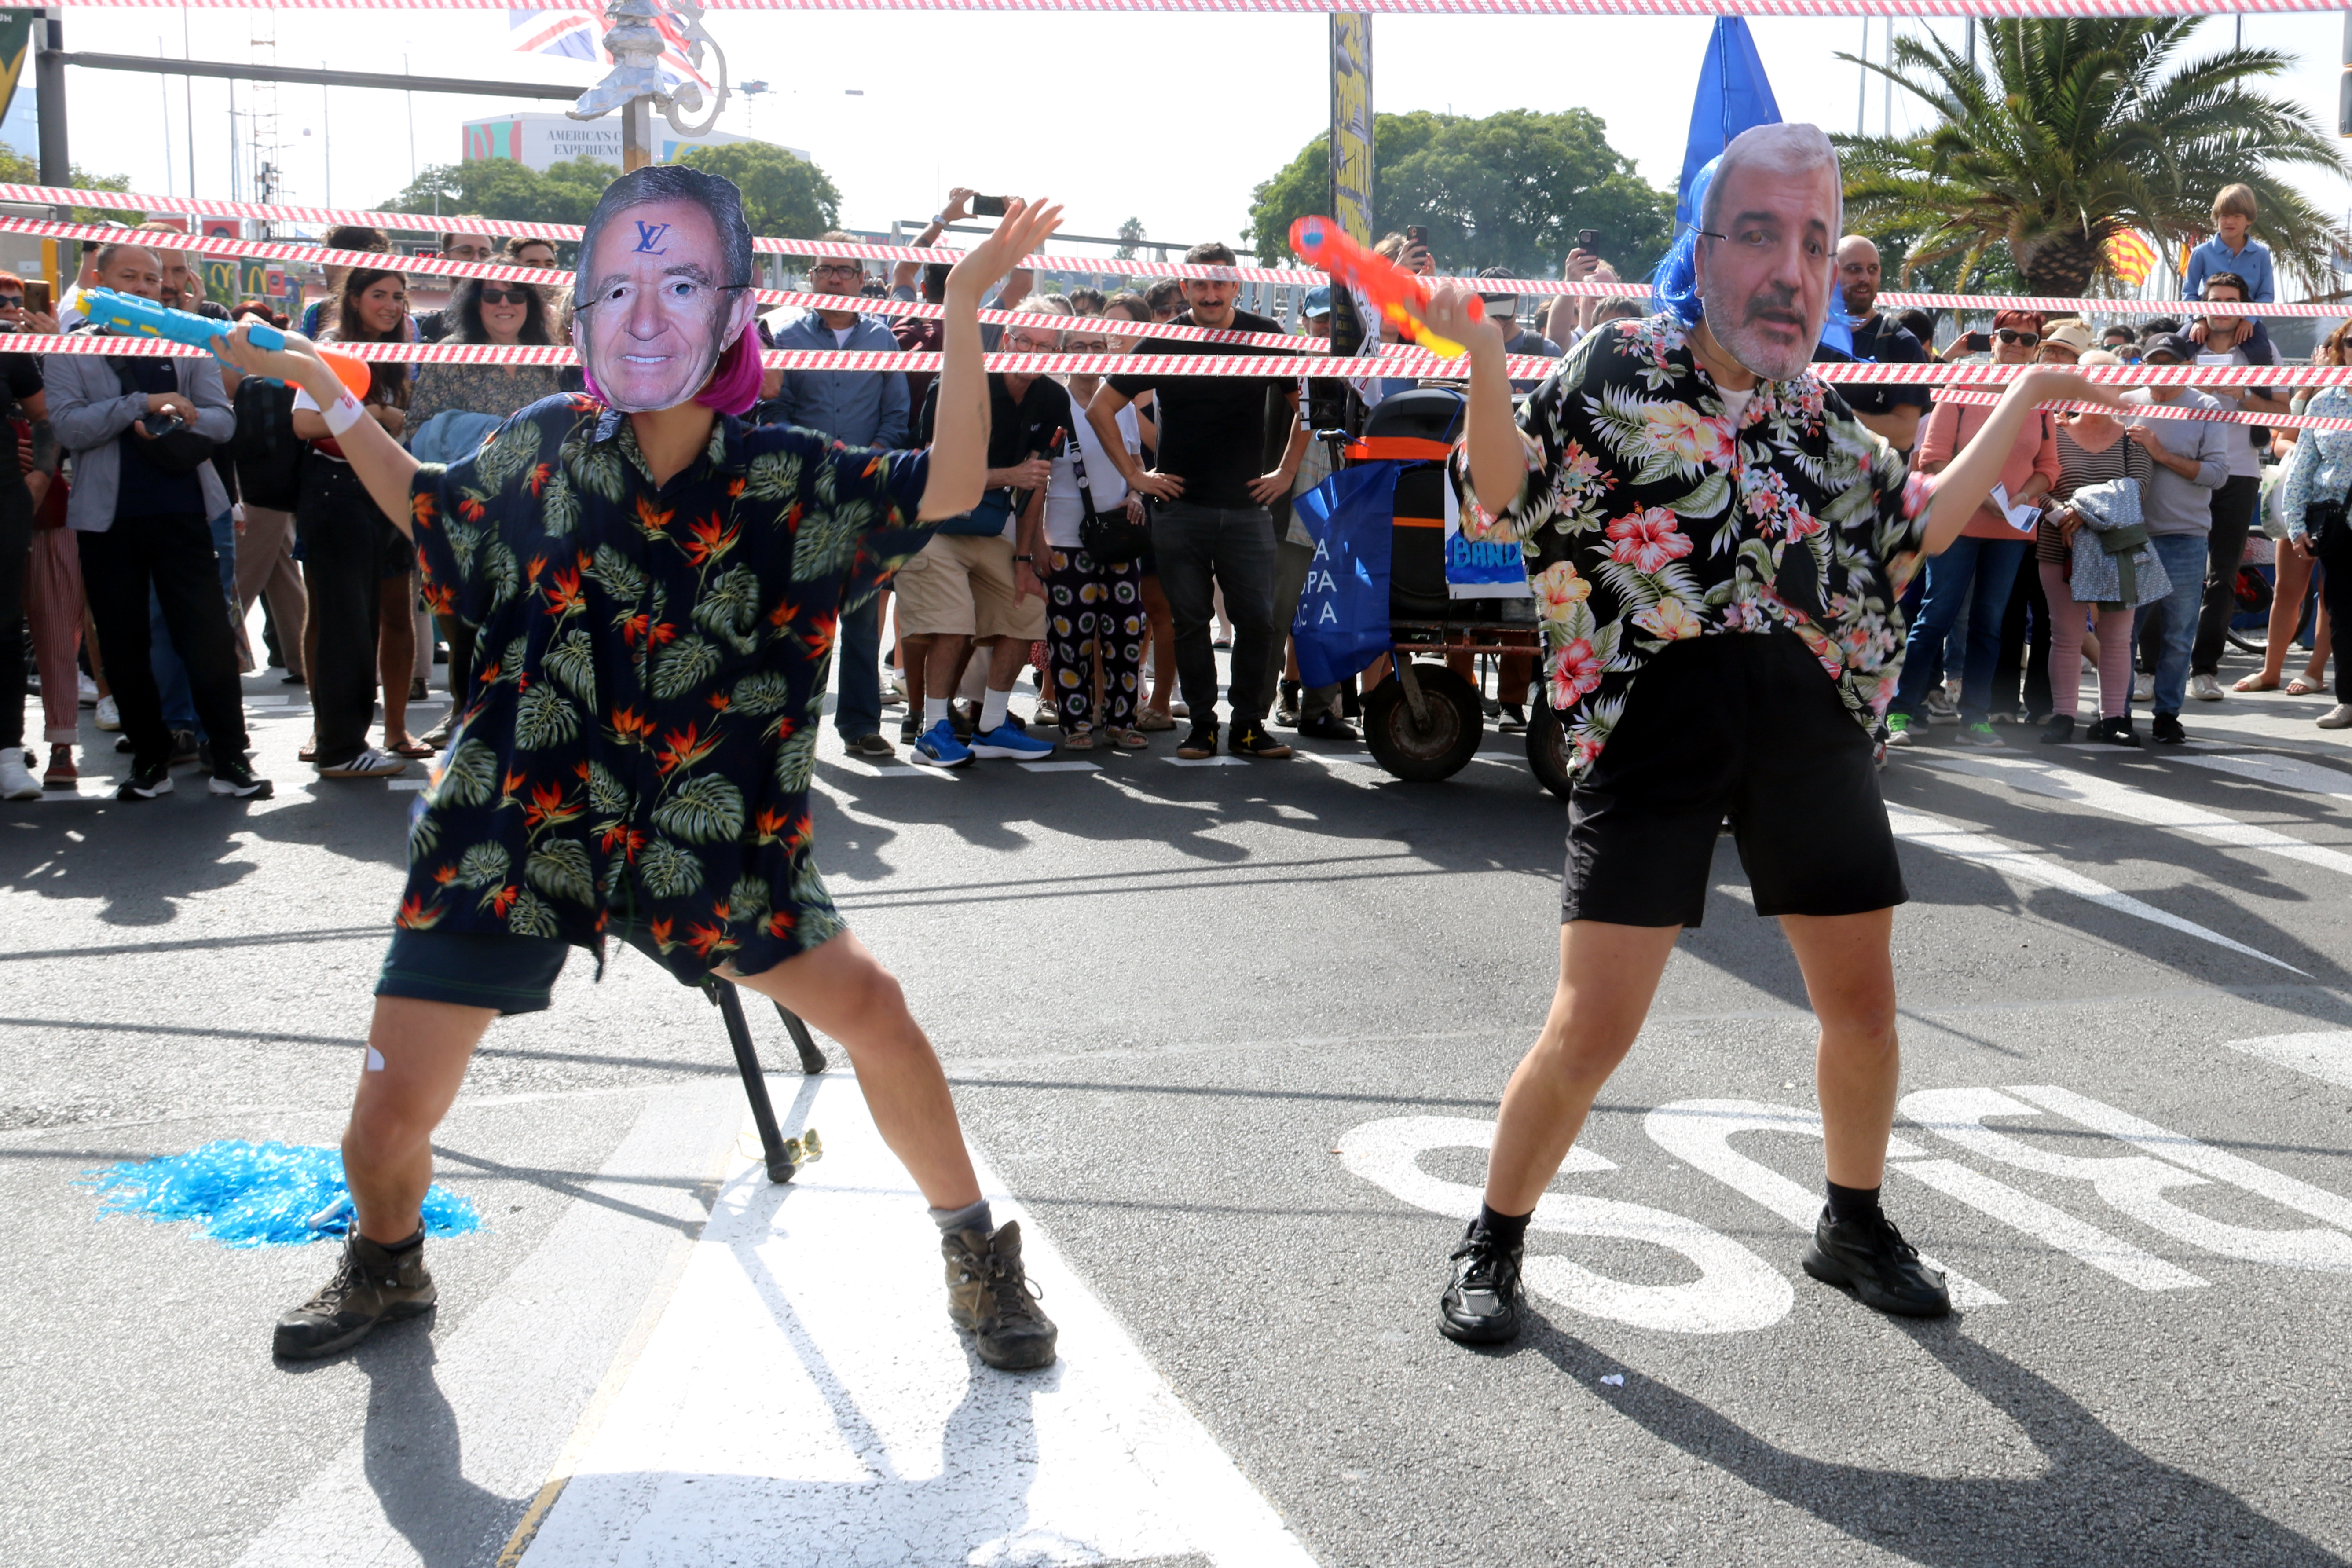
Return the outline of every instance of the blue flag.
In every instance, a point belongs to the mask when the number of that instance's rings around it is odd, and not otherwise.
[[[1394,491],[1402,463],[1378,460],[1344,468],[1293,501],[1293,510],[1318,542],[1292,628],[1303,684],[1310,688],[1334,684],[1356,673],[1392,647],[1390,603]]]
[[[1757,125],[1780,123],[1782,119],[1748,26],[1742,16],[1717,17],[1704,57],[1679,183],[1675,218],[1678,228],[1696,222],[1696,196],[1699,171],[1720,155],[1739,133]]]

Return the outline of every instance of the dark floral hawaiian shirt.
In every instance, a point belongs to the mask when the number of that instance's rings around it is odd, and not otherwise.
[[[1519,497],[1498,518],[1478,507],[1460,450],[1454,464],[1467,538],[1521,542],[1544,633],[1548,700],[1570,730],[1571,771],[1581,773],[1602,751],[1646,659],[1675,640],[1714,634],[1792,630],[1816,656],[1855,719],[1869,728],[1881,719],[1898,679],[1906,628],[1896,602],[1915,568],[1925,527],[1925,482],[1907,481],[1905,460],[1854,418],[1841,396],[1809,373],[1788,382],[1759,383],[1735,430],[1720,393],[1694,358],[1678,319],[1664,314],[1608,325],[1588,335],[1528,401],[1520,423],[1530,472]]]
[[[578,394],[546,399],[516,415],[469,460],[418,470],[411,501],[428,605],[477,627],[480,663],[446,754],[433,774],[410,836],[410,873],[397,922],[411,929],[515,932],[599,948],[609,917],[628,915],[680,979],[696,980],[723,960],[751,973],[821,943],[844,928],[814,865],[807,793],[840,607],[870,599],[884,576],[925,541],[914,521],[929,469],[923,454],[845,448],[806,430],[717,420],[706,452],[666,485],[654,484],[627,418]]]

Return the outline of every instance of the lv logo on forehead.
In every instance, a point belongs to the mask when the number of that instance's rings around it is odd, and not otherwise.
[[[637,241],[633,253],[660,255],[667,254],[663,241],[671,226],[667,223],[650,223],[641,220],[634,220],[637,234]]]

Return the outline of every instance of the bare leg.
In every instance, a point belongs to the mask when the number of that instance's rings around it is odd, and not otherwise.
[[[2263,668],[2254,687],[2241,689],[2267,689],[2278,685],[2299,621],[2314,563],[2292,549],[2281,547],[2276,552],[2274,593],[2268,617],[2267,638]]]
[[[952,702],[971,651],[971,638],[961,635],[940,633],[927,639],[925,693],[936,692]]]
[[[496,1015],[495,1010],[402,997],[378,997],[368,1044],[383,1061],[382,1069],[363,1070],[341,1147],[361,1235],[382,1245],[398,1244],[415,1233],[432,1174],[431,1135],[455,1099],[473,1051]]]
[[[1900,1062],[1891,949],[1892,909],[1839,917],[1781,916],[1782,927],[1800,964],[1820,1027],[1817,1053],[1817,1088],[1823,1118],[1828,1178],[1841,1186],[1874,1189],[1880,1185],[1898,1089]]]
[[[1024,641],[1010,637],[998,637],[991,645],[987,687],[992,692],[1011,692],[1021,672],[1028,663],[1029,645]]]
[[[1151,688],[1148,698],[1141,709],[1163,718],[1169,717],[1171,702],[1176,690],[1175,651],[1171,610],[1156,574],[1141,577],[1141,596],[1147,620],[1151,653]]]
[[[910,1016],[898,984],[853,933],[845,931],[821,946],[753,975],[738,975],[722,967],[720,976],[778,1002],[845,1047],[877,1128],[933,1209],[960,1210],[978,1202],[981,1195],[943,1070],[925,1034]]]
[[[1549,1016],[1535,1044],[1516,1069],[1504,1095],[1486,1183],[1486,1201],[1497,1214],[1518,1215],[1532,1211],[1571,1147],[1600,1089],[1631,1047],[1681,929],[1577,921],[1561,927],[1559,979]]]

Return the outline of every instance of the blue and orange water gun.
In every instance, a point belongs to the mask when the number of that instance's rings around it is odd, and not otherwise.
[[[165,307],[149,300],[107,289],[89,289],[80,296],[80,308],[90,321],[120,334],[164,339],[219,353],[218,342],[227,337],[235,324]],[[357,397],[366,397],[372,375],[367,362],[321,347],[319,352],[348,391]],[[247,335],[253,345],[269,352],[287,347],[286,334],[262,321],[252,321]]]
[[[1428,280],[1406,270],[1352,239],[1332,218],[1308,216],[1295,221],[1289,235],[1292,249],[1311,266],[1329,272],[1336,280],[1363,292],[1405,337],[1441,356],[1456,358],[1467,352],[1465,346],[1430,332],[1420,318],[1433,295]],[[1484,301],[1474,294],[1467,300],[1472,320],[1484,320]]]

